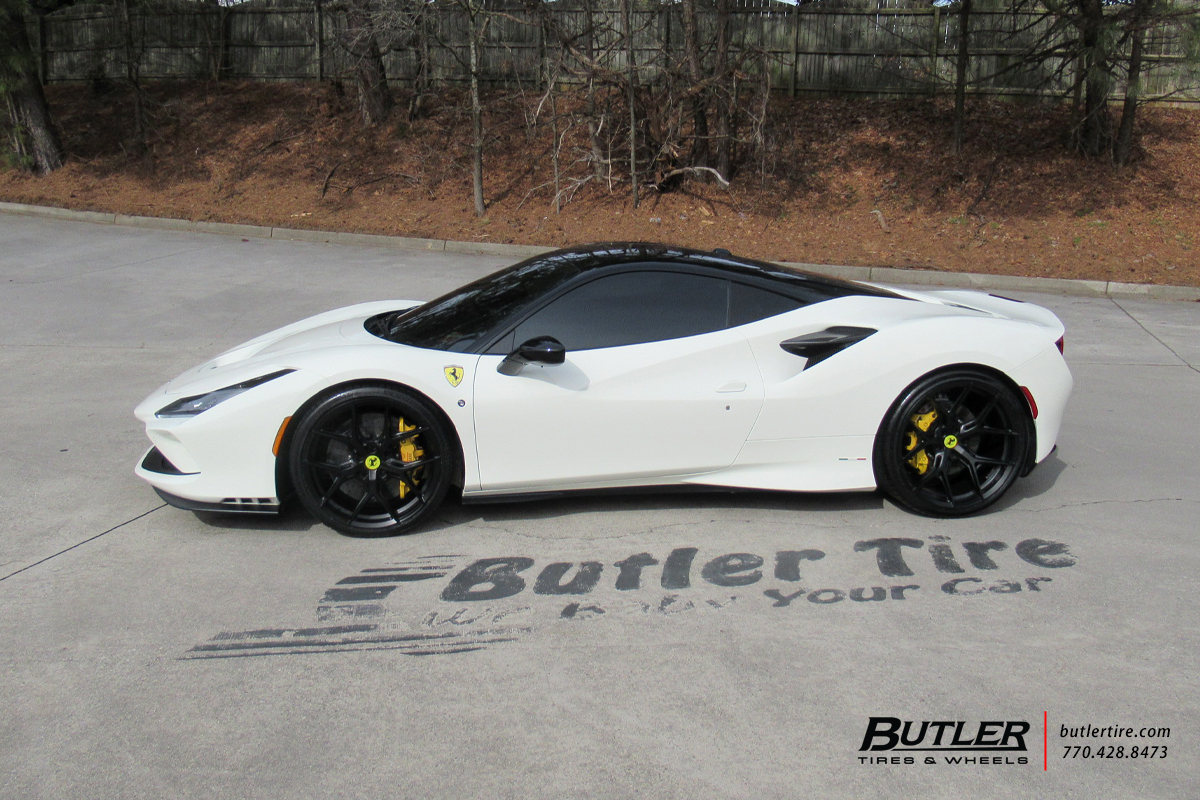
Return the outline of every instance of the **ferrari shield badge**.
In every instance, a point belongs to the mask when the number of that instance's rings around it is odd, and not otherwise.
[[[456,387],[461,383],[464,373],[463,367],[454,365],[444,367],[444,373],[447,380],[451,386]]]

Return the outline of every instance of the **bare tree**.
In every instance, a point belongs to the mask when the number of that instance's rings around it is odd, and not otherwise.
[[[371,0],[344,0],[333,9],[341,11],[346,21],[346,30],[339,40],[350,57],[363,125],[369,128],[386,122],[393,105],[393,100],[388,84],[378,32],[381,6]]]
[[[966,111],[965,106],[968,71],[970,55],[970,25],[973,0],[960,0],[958,42],[956,64],[955,101],[953,116],[954,126],[953,131],[954,153],[962,153],[965,141],[965,123]]]
[[[121,41],[120,58],[126,83],[132,93],[134,107],[133,112],[134,138],[133,147],[136,155],[146,154],[149,150],[149,134],[150,126],[148,115],[147,100],[141,78],[142,61],[145,53],[144,20],[132,13],[130,5],[137,0],[119,0],[118,5]]]
[[[1128,33],[1130,40],[1130,54],[1128,64],[1126,89],[1120,122],[1115,141],[1114,159],[1117,164],[1123,166],[1129,163],[1132,148],[1135,119],[1141,92],[1141,82],[1143,66],[1143,52],[1146,33],[1146,19],[1153,15],[1155,0],[1135,0],[1129,16]]]
[[[716,145],[717,153],[716,170],[727,180],[732,176],[736,127],[736,115],[738,104],[735,70],[730,65],[730,0],[716,0],[716,12],[717,32],[714,53],[714,80],[716,88]]]
[[[1144,54],[1146,38],[1152,30],[1177,26],[1185,39],[1200,39],[1200,13],[1194,0],[1116,0],[1044,0],[1049,13],[1066,25],[1055,27],[1060,36],[1058,51],[1065,63],[1076,63],[1078,75],[1074,88],[1075,106],[1072,117],[1072,144],[1081,153],[1090,157],[1111,157],[1118,163],[1126,163],[1131,155],[1137,109],[1145,100],[1143,86],[1148,64]],[[1126,78],[1126,98],[1123,106],[1120,126],[1115,135],[1109,105],[1114,89],[1123,73]]]
[[[597,104],[596,89],[596,35],[597,25],[595,17],[594,0],[583,0],[585,20],[583,61],[586,85],[587,105],[587,120],[593,172],[598,181],[603,177],[604,156],[599,133],[604,127],[606,121]]]
[[[485,216],[486,210],[483,187],[483,160],[484,138],[483,113],[480,90],[480,54],[483,38],[488,22],[488,18],[480,0],[462,0],[467,11],[469,24],[469,64],[471,113],[473,140],[472,145],[472,173],[474,206],[477,216],[481,218]]]
[[[1185,56],[1182,62],[1177,62],[1177,78],[1200,80],[1200,12],[1200,8],[1193,2],[1170,0],[1128,0],[1128,4],[1117,17],[1122,33],[1122,42],[1128,42],[1129,50],[1123,66],[1126,80],[1126,90],[1119,124],[1114,143],[1114,162],[1123,166],[1130,162],[1133,152],[1134,136],[1138,109],[1147,99],[1143,87],[1148,65],[1145,53],[1147,39],[1157,31],[1171,31],[1183,40]]]
[[[626,46],[626,58],[627,90],[629,114],[629,170],[633,205],[636,209],[639,205],[637,149],[637,131],[638,125],[637,102],[637,70],[631,7],[634,0],[622,0],[621,8],[622,18],[622,25]]]
[[[1081,152],[1090,156],[1100,156],[1107,153],[1111,143],[1112,133],[1108,105],[1112,84],[1108,32],[1104,12],[1104,0],[1074,0],[1081,38],[1080,42],[1084,76],[1084,105],[1082,122],[1077,145]]]
[[[690,86],[687,91],[693,126],[693,137],[690,162],[691,167],[709,167],[709,142],[707,90],[702,59],[697,10],[697,0],[680,0],[683,18],[684,54]]]
[[[24,0],[0,0],[0,94],[4,99],[9,123],[10,145],[19,165],[40,174],[46,174],[62,166],[64,158],[62,146],[37,73],[36,60],[25,26],[26,5]]]

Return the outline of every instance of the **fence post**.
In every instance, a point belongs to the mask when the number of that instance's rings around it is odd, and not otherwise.
[[[931,76],[932,78],[930,91],[931,97],[936,97],[939,83],[938,69],[940,36],[940,8],[934,5],[932,18],[933,22],[932,45],[930,54],[931,62]]]
[[[323,10],[321,0],[317,0],[314,4],[315,26],[315,40],[317,71],[317,78],[320,83],[324,80],[324,46],[323,23]]]
[[[800,25],[799,24],[799,15],[800,3],[797,1],[793,9],[792,17],[793,21],[792,54],[790,73],[789,88],[789,97],[794,98],[796,95],[798,76],[798,56],[799,50],[798,45]]]

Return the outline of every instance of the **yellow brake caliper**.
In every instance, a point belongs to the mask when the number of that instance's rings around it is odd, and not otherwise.
[[[931,410],[925,413],[915,413],[910,419],[913,426],[924,432],[928,431],[930,427],[937,418],[937,410]],[[929,457],[923,448],[911,454],[907,462],[921,474],[925,474],[929,465]],[[908,434],[907,451],[912,452],[917,446],[919,440],[917,434],[911,431]]]
[[[401,460],[405,463],[412,463],[423,457],[424,451],[417,443],[415,436],[400,440],[399,452]],[[416,429],[417,425],[409,425],[404,418],[400,418],[398,430],[402,433],[407,431]],[[410,479],[414,485],[420,481],[423,469],[416,469],[411,475]],[[402,480],[398,487],[401,500],[405,497],[410,490]]]

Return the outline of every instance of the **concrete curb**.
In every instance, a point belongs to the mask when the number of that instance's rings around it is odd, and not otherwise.
[[[68,220],[175,231],[211,233],[248,237],[389,247],[400,249],[525,257],[552,251],[551,247],[446,240],[324,231],[138,216],[64,209],[0,201],[0,213],[20,214]],[[1122,282],[1031,277],[902,269],[882,267],[862,267],[779,262],[783,264],[830,276],[853,280],[1006,291],[1029,291],[1080,296],[1200,301],[1200,287],[1126,283]]]

